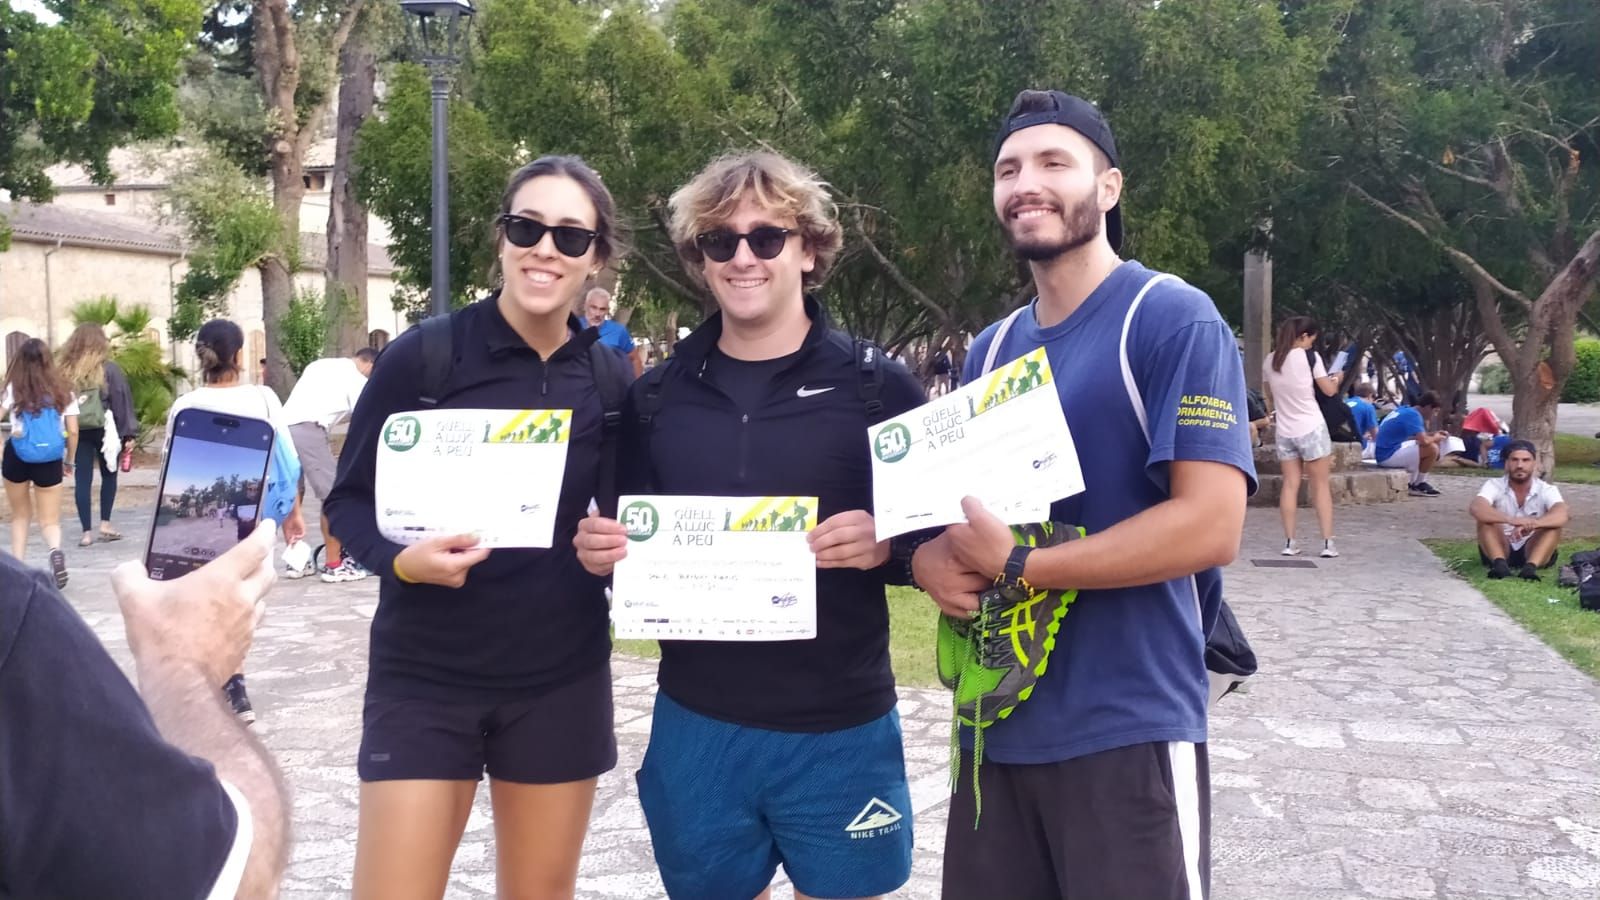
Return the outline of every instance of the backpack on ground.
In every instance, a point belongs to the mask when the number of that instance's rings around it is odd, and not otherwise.
[[[590,345],[588,353],[592,375],[603,409],[603,421],[598,484],[594,500],[602,515],[616,515],[617,491],[616,482],[617,454],[627,382],[632,373],[624,370],[624,358],[619,352],[597,340]],[[418,400],[427,407],[435,407],[447,392],[449,376],[454,363],[454,333],[451,313],[429,317],[420,323],[422,389]]]
[[[1581,551],[1572,555],[1570,565],[1576,575],[1579,605],[1582,609],[1600,611],[1600,550]]]
[[[11,442],[18,458],[26,463],[45,463],[63,460],[65,456],[66,444],[62,418],[59,410],[53,405],[45,405],[35,412],[17,410],[14,415],[16,423]]]

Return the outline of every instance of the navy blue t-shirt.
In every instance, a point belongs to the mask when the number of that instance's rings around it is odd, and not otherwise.
[[[81,617],[41,574],[0,554],[0,898],[113,898],[175,900],[208,896],[234,844],[239,819],[210,762],[187,755],[163,739],[142,700]]]
[[[1136,295],[1157,273],[1131,260],[1116,268],[1065,321],[1042,330],[1031,307],[1016,318],[996,357],[996,366],[1044,346],[1087,485],[1085,492],[1052,504],[1051,518],[1099,532],[1169,499],[1168,464],[1174,460],[1222,462],[1245,472],[1253,492],[1255,479],[1247,418],[1244,378],[1235,337],[1206,294],[1174,278],[1152,285],[1131,320],[1125,373],[1119,350],[1125,321]],[[1081,592],[1063,620],[1055,651],[1031,698],[985,732],[985,757],[996,762],[1030,764],[1060,761],[1149,741],[1206,741],[1208,684],[1203,644],[1219,613],[1222,584],[1220,569],[1212,568],[1188,577],[1141,587]],[[977,379],[998,326],[991,326],[973,342],[963,380]],[[1124,378],[1130,379],[1143,403],[1136,409]]]

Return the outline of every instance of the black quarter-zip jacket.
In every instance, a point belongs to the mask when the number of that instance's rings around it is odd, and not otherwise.
[[[455,359],[437,408],[570,408],[575,411],[551,549],[497,549],[470,571],[462,589],[403,583],[393,573],[393,560],[403,547],[378,533],[374,503],[375,457],[382,426],[391,413],[421,408],[421,328],[402,333],[381,355],[353,413],[334,488],[325,505],[332,528],[355,558],[380,575],[380,600],[370,633],[368,692],[382,696],[498,700],[539,691],[604,665],[611,651],[603,580],[585,572],[577,561],[572,539],[596,489],[604,412],[587,353],[598,332],[571,318],[573,337],[545,361],[505,321],[492,296],[453,313]]]
[[[819,523],[842,511],[873,508],[866,411],[853,338],[830,327],[822,307],[808,296],[805,306],[813,324],[801,348],[773,378],[761,403],[743,410],[716,381],[707,364],[722,330],[718,313],[680,343],[662,376],[658,408],[647,426],[637,414],[647,378],[636,382],[628,397],[619,482],[624,492],[690,495],[765,496],[817,496]],[[737,724],[785,731],[818,732],[849,728],[885,715],[896,702],[888,649],[888,618],[884,585],[904,578],[905,566],[892,562],[876,570],[817,569],[818,635],[812,640],[773,642],[663,641],[658,685],[670,698],[697,713]],[[922,386],[903,365],[880,353],[882,421],[926,402]]]

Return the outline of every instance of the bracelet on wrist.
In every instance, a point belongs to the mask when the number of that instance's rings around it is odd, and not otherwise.
[[[392,565],[392,569],[396,577],[403,582],[407,584],[417,584],[419,582],[409,576],[402,570],[398,561],[398,557],[396,557]]]

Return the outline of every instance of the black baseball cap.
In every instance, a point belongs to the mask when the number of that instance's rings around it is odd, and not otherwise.
[[[1513,453],[1519,450],[1525,451],[1532,457],[1537,460],[1539,456],[1537,449],[1533,442],[1525,439],[1517,439],[1507,443],[1504,453],[1504,457],[1507,458]]]
[[[1111,128],[1096,106],[1082,98],[1059,91],[1024,90],[1017,95],[995,138],[991,161],[997,160],[1002,146],[1010,135],[1025,128],[1045,124],[1060,124],[1079,132],[1107,156],[1111,166],[1121,168]],[[1113,250],[1121,251],[1123,233],[1120,202],[1106,213],[1106,229],[1108,241]],[[1020,111],[1026,100],[1029,111]]]

